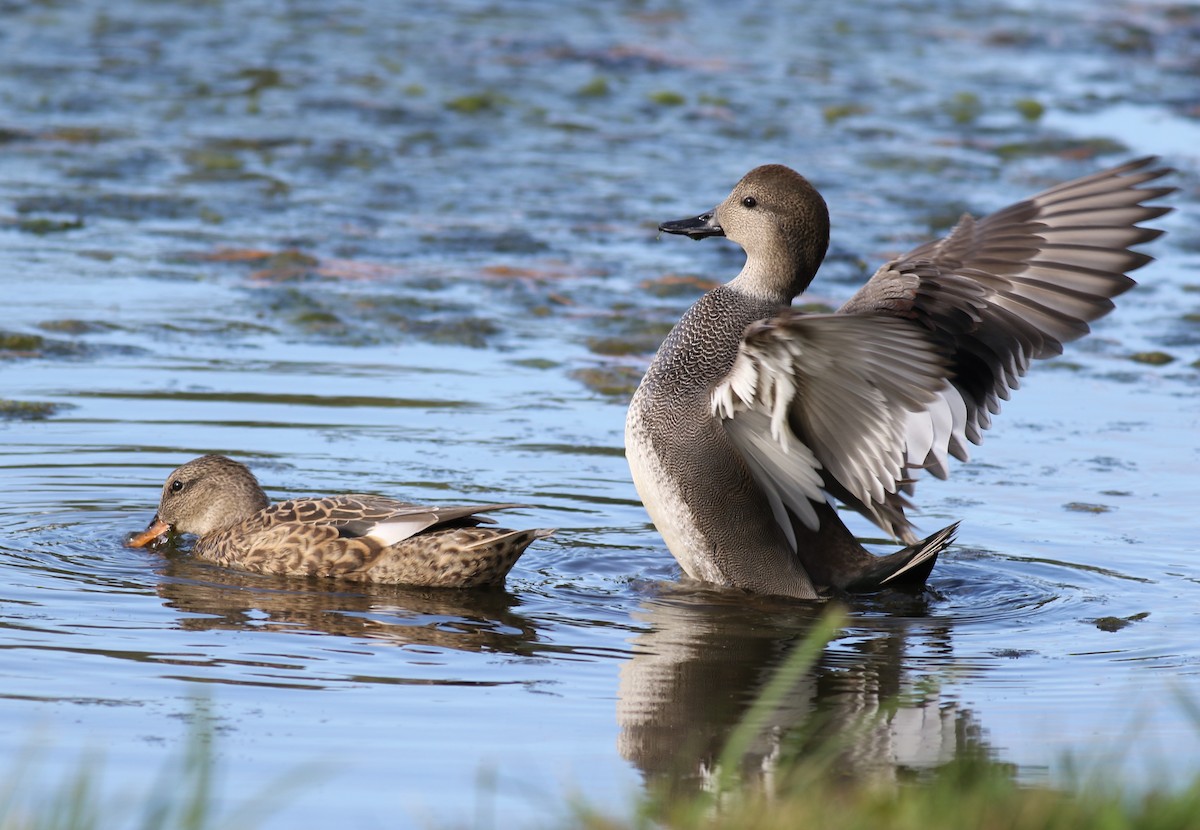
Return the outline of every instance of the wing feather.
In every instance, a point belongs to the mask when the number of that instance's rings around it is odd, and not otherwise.
[[[1062,353],[1063,344],[1087,335],[1090,323],[1113,310],[1113,299],[1135,285],[1128,274],[1152,260],[1131,248],[1159,237],[1161,230],[1139,226],[1170,210],[1146,203],[1170,194],[1175,188],[1145,185],[1170,173],[1151,156],[1059,185],[978,220],[966,214],[947,235],[884,265],[835,315],[806,315],[790,310],[747,327],[730,373],[712,390],[711,404],[768,499],[775,517],[793,545],[792,516],[814,530],[818,519],[813,504],[830,497],[841,499],[897,538],[916,539],[904,514],[918,468],[942,479],[949,475],[949,458],[968,459],[968,442],[977,443],[1033,361]]]
[[[817,519],[811,503],[823,500],[830,486],[878,514],[896,495],[908,463],[905,450],[911,414],[939,404],[947,376],[946,363],[936,345],[917,324],[885,315],[808,315],[790,309],[773,318],[753,323],[745,332],[733,367],[711,395],[712,411],[724,420],[731,439],[765,493],[782,528],[794,543],[785,507],[815,531]],[[935,440],[932,425],[927,440]]]
[[[1148,157],[1061,184],[978,220],[965,215],[944,238],[928,243],[885,265],[839,310],[841,314],[884,314],[916,321],[946,350],[950,381],[933,404],[909,414],[905,432],[904,479],[920,467],[941,478],[948,474],[947,455],[966,460],[968,441],[976,444],[1033,360],[1061,354],[1063,344],[1087,335],[1090,323],[1113,310],[1113,299],[1136,284],[1127,274],[1151,261],[1150,256],[1129,249],[1157,238],[1163,231],[1138,225],[1164,215],[1171,208],[1145,204],[1174,192],[1174,187],[1143,186],[1173,172]]]

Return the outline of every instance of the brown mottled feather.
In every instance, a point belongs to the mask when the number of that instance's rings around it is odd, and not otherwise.
[[[553,532],[545,529],[518,531],[477,525],[495,522],[481,513],[520,505],[429,506],[411,504],[380,496],[359,494],[295,499],[271,504],[246,466],[221,456],[204,456],[180,467],[169,476],[151,531],[161,522],[174,531],[199,535],[192,553],[198,558],[231,568],[276,575],[333,577],[356,581],[443,587],[474,587],[501,583],[528,544]],[[157,534],[144,535],[135,545],[151,541]]]

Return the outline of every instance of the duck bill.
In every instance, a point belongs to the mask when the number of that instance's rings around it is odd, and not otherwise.
[[[724,230],[716,220],[715,209],[698,216],[679,220],[664,222],[659,225],[659,230],[666,233],[684,235],[696,240],[714,236],[724,236]]]
[[[129,540],[127,544],[131,547],[143,547],[163,537],[170,532],[171,529],[169,524],[162,520],[156,515],[148,527],[141,533],[136,535]]]

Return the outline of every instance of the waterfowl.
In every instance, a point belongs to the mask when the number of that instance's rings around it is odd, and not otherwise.
[[[889,586],[921,586],[955,533],[957,523],[919,541],[906,514],[917,470],[945,479],[950,455],[963,461],[1033,360],[1050,357],[1089,331],[1088,323],[1111,311],[1113,298],[1135,285],[1127,275],[1152,259],[1129,249],[1158,237],[1162,231],[1137,226],[1170,210],[1145,203],[1166,195],[1175,188],[1145,185],[1171,172],[1151,156],[1062,184],[979,219],[966,214],[948,234],[885,264],[834,314],[804,314],[789,305],[813,280],[827,250],[830,224],[826,203],[807,178],[780,164],[751,170],[716,208],[692,218],[660,224],[660,231],[698,239],[721,235],[743,247],[747,260],[737,277],[700,297],[666,337],[631,400],[626,421],[626,452],[633,480],[650,517],[685,572],[696,579],[757,592],[813,599],[833,591],[870,591]],[[877,558],[862,547],[838,517],[835,501],[856,510],[908,548]]]
[[[534,541],[554,533],[550,529],[516,530],[481,526],[495,521],[480,514],[523,505],[505,504],[450,506],[415,505],[380,496],[358,494],[294,499],[272,504],[247,466],[221,455],[205,455],[174,469],[164,485],[158,511],[146,530],[129,540],[130,546],[142,547],[173,532],[199,536],[191,552],[198,558],[231,568],[267,574],[330,577],[363,582],[463,588],[501,584],[523,551]]]

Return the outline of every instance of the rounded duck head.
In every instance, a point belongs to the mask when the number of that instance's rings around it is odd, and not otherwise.
[[[785,165],[773,164],[754,168],[741,179],[730,194],[714,211],[713,220],[725,237],[739,244],[747,253],[747,264],[735,282],[738,288],[749,293],[788,303],[805,289],[816,275],[828,248],[830,228],[829,213],[824,199],[807,179]]]
[[[164,485],[156,519],[178,533],[188,533],[202,536],[240,522],[268,506],[269,500],[252,472],[243,464],[220,455],[205,455],[176,468]]]

